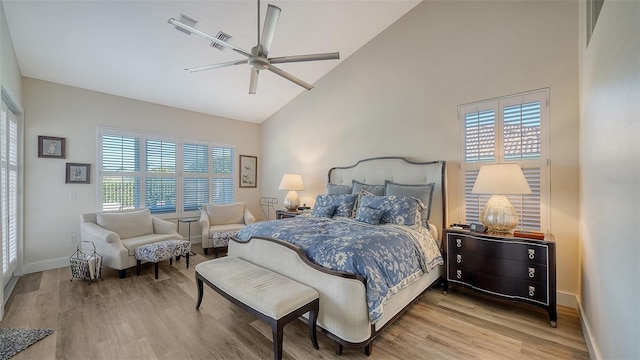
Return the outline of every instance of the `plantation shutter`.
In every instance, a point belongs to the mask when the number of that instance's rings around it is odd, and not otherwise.
[[[127,136],[107,134],[102,134],[101,139],[101,143],[102,149],[101,153],[102,171],[101,177],[102,193],[102,204],[101,208],[103,211],[139,208],[140,204],[141,169],[140,166],[140,138],[131,136]]]
[[[519,215],[518,229],[543,230],[542,204],[545,197],[545,162],[543,153],[545,140],[542,129],[547,103],[548,92],[543,90],[520,95],[506,97],[494,100],[460,106],[460,117],[465,122],[462,134],[464,143],[461,165],[463,174],[464,208],[464,222],[480,222],[480,212],[491,195],[471,193],[475,180],[482,165],[496,163],[516,163],[520,165],[533,194],[525,195],[511,195],[507,196]]]
[[[203,204],[208,203],[209,199],[209,145],[185,143],[183,146],[183,164],[184,168],[183,193],[183,211],[192,211],[200,209]]]
[[[18,261],[18,193],[18,121],[3,100],[2,104],[0,117],[1,127],[0,133],[2,148],[0,151],[0,171],[2,179],[0,181],[1,214],[2,222],[1,226],[2,238],[3,287],[12,278],[11,274],[17,269]]]
[[[230,147],[214,146],[212,148],[212,176],[212,202],[220,204],[223,203],[229,203],[235,201],[234,167],[234,149]]]
[[[176,169],[176,143],[173,141],[147,139],[145,145],[145,168],[146,172],[145,183],[145,206],[149,209],[152,214],[165,213],[172,213],[176,212],[176,188],[177,184]]]

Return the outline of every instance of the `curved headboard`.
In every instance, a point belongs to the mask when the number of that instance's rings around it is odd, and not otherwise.
[[[332,167],[328,173],[328,183],[340,185],[352,185],[352,180],[356,180],[367,184],[382,185],[388,180],[403,184],[424,184],[435,183],[435,186],[432,199],[430,223],[438,227],[438,234],[442,234],[443,229],[446,228],[446,202],[445,161],[415,162],[402,157],[379,157],[360,160],[354,165],[346,167]]]

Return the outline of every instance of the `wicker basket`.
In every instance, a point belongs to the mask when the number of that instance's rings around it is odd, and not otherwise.
[[[69,258],[72,276],[71,280],[75,279],[88,280],[88,285],[94,280],[99,278],[102,279],[101,275],[102,263],[102,257],[96,251],[94,243],[89,241],[81,241],[77,246],[76,252]]]

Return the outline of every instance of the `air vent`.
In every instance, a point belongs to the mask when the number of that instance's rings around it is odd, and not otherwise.
[[[195,27],[197,21],[181,13],[180,22],[191,27]],[[188,35],[192,34],[191,33],[190,31],[174,26],[175,29],[182,32],[187,34]]]
[[[216,36],[216,38],[225,42],[227,42],[231,37],[231,36],[221,31],[220,30]],[[212,41],[211,46],[221,51],[222,51],[226,48],[225,47],[217,43],[213,42]]]

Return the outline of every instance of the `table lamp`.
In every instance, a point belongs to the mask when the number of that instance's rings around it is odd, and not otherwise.
[[[279,186],[279,190],[288,190],[288,194],[284,200],[283,204],[287,210],[292,211],[297,211],[297,209],[300,205],[300,199],[296,191],[304,190],[304,187],[301,175],[297,174],[289,174],[287,173],[283,175],[281,182]]]
[[[487,227],[490,232],[499,233],[511,233],[518,223],[518,215],[515,209],[505,195],[516,195],[531,194],[530,188],[519,164],[493,164],[491,165],[483,165],[480,169],[471,193],[476,194],[490,194],[492,195],[485,205],[480,214],[480,221]]]

